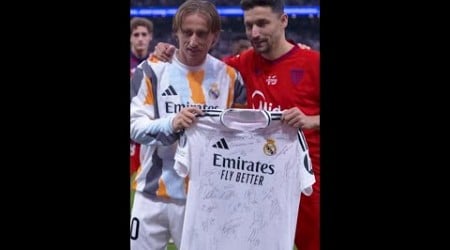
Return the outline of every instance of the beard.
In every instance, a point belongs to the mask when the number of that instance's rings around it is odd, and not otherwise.
[[[262,40],[260,41],[253,41],[251,42],[252,46],[256,52],[260,53],[261,54],[268,53],[270,50],[270,46],[267,40]]]

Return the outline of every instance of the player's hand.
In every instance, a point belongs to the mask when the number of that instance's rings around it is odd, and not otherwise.
[[[320,117],[319,115],[313,116],[308,116],[304,114],[301,110],[296,107],[283,111],[282,116],[282,121],[287,124],[294,127],[298,128],[307,129],[312,129],[314,128],[319,129],[320,127]]]
[[[168,43],[160,42],[158,42],[158,43],[155,47],[153,55],[154,56],[159,60],[165,62],[171,62],[172,57],[173,57],[176,47]]]
[[[197,107],[189,107],[181,109],[179,113],[177,113],[172,122],[173,131],[178,132],[183,129],[190,127],[195,120],[196,119],[196,115],[201,115],[204,113]]]
[[[305,44],[300,43],[296,44],[302,49],[311,50],[311,47]]]

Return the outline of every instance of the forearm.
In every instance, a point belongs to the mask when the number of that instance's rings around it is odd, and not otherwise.
[[[308,126],[312,129],[316,129],[320,130],[320,115],[316,115],[314,116],[310,116],[310,126]]]
[[[160,118],[155,111],[156,108],[154,104],[155,100],[153,97],[153,93],[151,89],[151,81],[148,82],[145,80],[150,78],[146,78],[144,72],[138,67],[136,72],[131,81],[130,127],[130,139],[138,143],[146,145],[153,144],[169,145],[176,141],[178,135],[174,133],[172,124],[175,114]]]
[[[138,143],[147,145],[150,144],[159,143],[163,145],[169,145],[175,142],[177,138],[177,134],[173,132],[172,123],[174,116],[165,117],[153,120],[146,116],[142,116],[138,115],[132,113],[130,121],[130,138],[134,141]]]
[[[134,141],[138,143],[148,145],[148,144],[159,143],[163,145],[167,145],[171,144],[176,141],[177,135],[173,132],[172,122],[174,115],[166,116],[168,117],[154,119],[155,116],[153,111],[154,107],[153,105],[147,105],[145,104],[139,105],[139,103],[144,103],[137,97],[132,100],[130,112],[130,138]]]

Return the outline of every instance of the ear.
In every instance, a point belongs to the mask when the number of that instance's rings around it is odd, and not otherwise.
[[[220,36],[220,32],[216,32],[218,33],[214,34],[213,43],[212,41],[211,47],[213,47],[218,43]]]
[[[281,18],[281,22],[284,29],[285,28],[288,26],[288,19],[289,19],[286,13],[283,13],[280,18]]]
[[[174,41],[178,44],[179,43],[178,36],[176,32],[172,32],[172,35],[171,35]]]

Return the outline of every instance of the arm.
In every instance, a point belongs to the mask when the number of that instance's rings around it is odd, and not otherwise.
[[[247,52],[245,51],[251,50],[254,48],[249,48],[247,49],[242,51],[238,54],[234,56],[231,56],[223,58],[222,61],[224,62],[228,65],[238,70],[238,71],[242,71],[243,68],[248,66],[245,61],[247,60],[241,58],[246,56],[244,54]],[[302,49],[308,50],[312,49],[310,47],[304,44],[300,43],[296,44]],[[164,50],[165,48],[161,46],[161,50]]]
[[[163,118],[159,118],[155,113],[154,101],[156,101],[153,95],[152,87],[152,83],[149,77],[145,73],[139,65],[131,80],[132,87],[131,85],[130,124],[130,138],[135,141],[141,144],[149,144],[161,142],[163,145],[170,144],[177,139],[171,125],[175,115]]]
[[[171,60],[173,56],[176,49],[176,47],[175,46],[168,43],[161,42],[157,42],[159,43],[155,46],[154,52],[150,54],[154,56],[159,60],[165,62],[171,62]],[[311,47],[305,44],[300,43],[296,44],[302,49],[310,50],[312,48]],[[233,62],[227,59],[223,61],[229,65],[233,66]]]
[[[133,76],[131,82],[133,86],[131,88],[130,125],[130,135],[131,139],[139,143],[148,145],[150,144],[169,145],[174,143],[178,138],[180,131],[190,126],[196,118],[195,119],[196,114],[202,114],[202,111],[196,107],[189,107],[181,109],[177,114],[168,115],[167,117],[159,117],[159,113],[156,110],[155,105],[157,101],[155,97],[156,87],[156,77],[152,76],[147,76],[145,71],[142,70],[142,66],[137,69],[142,73],[135,74],[136,78]],[[150,69],[151,74],[155,73]],[[133,91],[133,89],[137,89],[137,91]],[[151,79],[155,81],[153,83]]]

